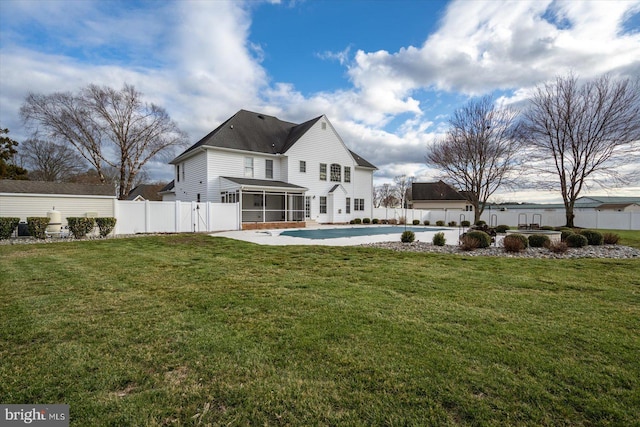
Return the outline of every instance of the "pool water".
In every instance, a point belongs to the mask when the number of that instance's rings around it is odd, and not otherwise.
[[[425,232],[440,231],[447,230],[446,228],[406,226],[406,228],[403,226],[372,226],[370,227],[349,227],[321,229],[312,229],[288,230],[280,233],[281,236],[286,236],[310,239],[328,239],[349,237],[353,237],[401,233],[405,231],[413,231],[414,233]]]

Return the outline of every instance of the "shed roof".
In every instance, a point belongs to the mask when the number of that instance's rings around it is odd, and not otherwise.
[[[70,195],[107,196],[116,197],[115,188],[111,185],[104,184],[104,185],[85,184],[38,181],[14,180],[0,180],[0,193],[29,194],[47,194]]]
[[[464,201],[467,199],[451,186],[440,180],[439,182],[425,183],[412,183],[412,197],[414,201],[429,200],[441,201],[444,200]]]

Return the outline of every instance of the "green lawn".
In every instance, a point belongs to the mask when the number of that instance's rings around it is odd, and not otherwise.
[[[405,253],[370,248],[320,247],[268,247],[201,235],[178,235],[49,244],[0,246],[0,403],[69,403],[72,426],[127,425],[563,425],[638,425],[640,410],[640,260],[539,260]],[[620,232],[625,243],[640,248],[640,232]]]

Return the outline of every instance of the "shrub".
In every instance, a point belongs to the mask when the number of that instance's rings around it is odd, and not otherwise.
[[[406,223],[406,217],[402,216],[398,218],[398,224],[402,225]]]
[[[543,226],[542,225],[541,230],[545,230],[552,231],[554,230],[554,227],[552,226]]]
[[[612,244],[614,245],[619,243],[620,237],[618,234],[608,232],[603,234],[603,243],[606,244]]]
[[[92,231],[95,226],[95,218],[75,217],[68,217],[67,220],[69,229],[75,238],[79,239],[85,237],[88,233]]]
[[[408,231],[404,231],[401,236],[401,242],[406,243],[412,243],[415,239],[415,234],[413,231],[407,230]]]
[[[550,243],[550,239],[547,235],[541,234],[533,234],[528,237],[529,246],[539,248],[544,247],[548,247]]]
[[[351,220],[350,220],[349,224],[353,225],[354,223],[355,225],[355,220],[353,219]]]
[[[506,239],[506,237],[513,237],[521,241],[525,249],[529,247],[529,241],[527,237],[521,234],[517,233],[512,233],[514,234],[510,234],[504,238]]]
[[[363,218],[362,223],[365,224],[369,224],[371,223],[371,219],[369,218]]]
[[[428,220],[424,220],[423,224],[426,226],[429,226],[430,225],[430,221]]]
[[[363,221],[359,218],[356,218],[352,221],[354,221],[354,224],[361,224],[362,222]]]
[[[579,234],[580,234],[587,238],[588,244],[594,246],[598,246],[603,244],[603,234],[597,231],[585,229],[586,230],[581,230]]]
[[[525,236],[518,234],[511,234],[506,236],[503,240],[503,245],[506,252],[520,252],[524,250],[527,246],[528,242]]]
[[[455,221],[450,221],[448,224],[448,226],[453,227],[457,226],[457,222]]]
[[[573,230],[569,229],[564,229],[566,230],[562,230],[561,235],[561,241],[566,241],[567,237],[571,235],[575,234]]]
[[[436,225],[439,226],[444,226],[445,224],[446,223],[442,220],[438,220],[437,222],[436,220]]]
[[[101,237],[105,237],[111,233],[115,226],[116,222],[116,218],[110,217],[100,217],[95,219],[96,225],[98,226],[100,235]]]
[[[549,250],[554,253],[563,253],[567,252],[568,248],[568,246],[566,242],[561,241],[559,242],[552,242],[548,247]]]
[[[413,225],[418,225],[420,224],[420,220],[414,219],[412,222]]]
[[[437,232],[433,237],[432,244],[438,246],[444,246],[446,242],[445,236],[443,232]]]
[[[588,239],[584,236],[580,234],[575,234],[575,233],[570,235],[565,239],[565,243],[570,247],[576,248],[580,248],[588,245]]]
[[[29,234],[34,237],[40,239],[45,239],[46,235],[45,232],[48,225],[51,219],[47,217],[28,217],[27,222]]]
[[[507,229],[508,231],[510,227],[507,225],[498,225],[497,227],[496,225],[495,231],[498,233],[506,233]]]
[[[486,225],[486,221],[482,220],[478,220],[475,224],[476,226],[480,226],[481,227],[485,225]]]
[[[466,220],[462,220],[464,221],[461,221],[461,226],[465,227],[469,227],[471,225],[470,221]]]
[[[393,225],[397,225],[398,221],[395,219],[389,219],[388,222],[388,224]]]
[[[460,249],[464,251],[471,251],[476,249],[480,247],[481,243],[479,239],[465,235],[460,239]]]
[[[472,238],[473,239],[477,239],[479,242],[479,247],[482,248],[486,248],[490,246],[491,244],[491,237],[490,235],[482,231],[471,231],[467,233],[466,232],[466,237]]]
[[[379,222],[380,222],[378,218],[373,218],[372,221],[373,224],[379,224]]]
[[[4,217],[0,219],[0,240],[10,238],[14,231],[17,227],[20,221],[20,218],[12,217]]]

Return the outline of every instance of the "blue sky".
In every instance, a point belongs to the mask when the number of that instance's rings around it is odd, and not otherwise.
[[[148,100],[163,105],[194,143],[239,109],[258,111],[298,123],[325,113],[348,146],[378,166],[375,183],[390,182],[395,175],[406,174],[427,182],[438,174],[424,165],[425,148],[442,134],[449,114],[473,97],[490,94],[503,105],[519,108],[535,85],[571,71],[585,79],[605,73],[623,77],[640,76],[640,1],[553,1],[549,0],[489,1],[350,0],[242,1],[185,0],[181,1],[3,0],[0,4],[0,126],[10,128],[12,137],[20,142],[29,136],[19,119],[19,108],[28,92],[74,91],[90,82],[119,88],[126,82],[134,85]],[[497,201],[558,201],[560,195],[541,191],[504,191],[496,196]],[[164,158],[149,164],[148,172],[152,179],[171,179],[171,169]],[[607,190],[616,195],[639,195],[640,185]],[[591,193],[604,194],[605,190],[595,189]]]

